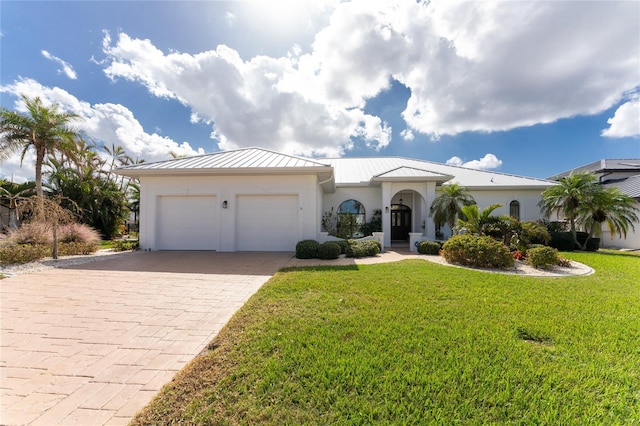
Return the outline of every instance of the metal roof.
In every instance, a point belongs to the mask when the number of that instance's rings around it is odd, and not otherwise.
[[[274,170],[281,171],[285,169],[319,169],[323,172],[330,172],[330,166],[313,160],[280,153],[260,148],[247,148],[232,151],[226,151],[190,157],[173,159],[164,161],[138,164],[120,168],[118,172],[125,175],[134,175],[173,172],[199,171],[204,172],[222,172],[236,170]]]
[[[608,187],[616,187],[622,192],[627,195],[640,201],[640,174],[609,183],[603,184]]]
[[[392,170],[373,176],[372,180],[376,181],[395,180],[407,180],[408,177],[412,180],[423,180],[441,182],[445,182],[453,178],[453,176],[436,173],[426,170],[403,166]]]
[[[549,178],[551,180],[557,180],[572,173],[581,172],[590,172],[594,173],[613,172],[640,171],[640,159],[603,159],[560,173]]]
[[[502,173],[474,169],[421,160],[398,157],[372,157],[370,158],[342,158],[322,160],[317,161],[327,162],[334,167],[336,184],[344,186],[368,183],[374,177],[402,169],[408,170],[412,169],[444,176],[454,176],[451,180],[445,184],[456,182],[468,188],[487,189],[503,189],[507,187],[529,188],[536,189],[549,187],[555,183],[547,180]]]
[[[146,175],[234,174],[247,173],[309,173],[322,174],[323,187],[331,188],[335,185],[370,185],[371,181],[400,180],[428,180],[446,184],[450,182],[456,182],[468,188],[486,189],[523,188],[541,189],[553,185],[551,181],[495,172],[472,169],[421,160],[393,157],[348,158],[326,159],[310,159],[280,153],[261,148],[252,147],[197,156],[150,163],[142,163],[117,169],[117,173],[127,176],[136,177]]]

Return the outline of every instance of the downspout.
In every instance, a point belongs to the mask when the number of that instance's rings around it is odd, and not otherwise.
[[[323,181],[318,182],[318,185],[322,186],[324,184],[329,182],[334,179],[334,172],[332,167],[330,174],[330,177],[327,179]]]

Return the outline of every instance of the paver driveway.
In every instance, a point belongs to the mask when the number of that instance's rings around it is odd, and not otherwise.
[[[206,346],[233,314],[274,273],[292,259],[292,253],[138,252],[90,263],[18,276],[0,281],[1,332],[0,377],[1,404],[0,423],[4,425],[21,424],[47,425],[64,424],[127,424],[136,411],[144,407],[164,384]]]

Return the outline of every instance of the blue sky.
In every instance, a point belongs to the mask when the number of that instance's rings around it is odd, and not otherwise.
[[[603,158],[640,158],[640,1],[461,2],[371,1],[158,1],[4,1],[0,2],[0,103],[7,108],[20,110],[19,95],[38,96],[84,118],[78,125],[97,143],[122,145],[132,157],[152,161],[170,158],[170,153],[192,155],[255,145],[287,153],[313,157],[402,156],[543,178]],[[0,176],[20,181],[33,176],[33,158],[29,155],[22,166],[15,157],[0,162]]]

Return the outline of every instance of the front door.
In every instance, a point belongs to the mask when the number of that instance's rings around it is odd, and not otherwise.
[[[391,240],[400,241],[407,241],[409,238],[409,234],[411,231],[411,210],[408,206],[400,204],[391,204]]]

